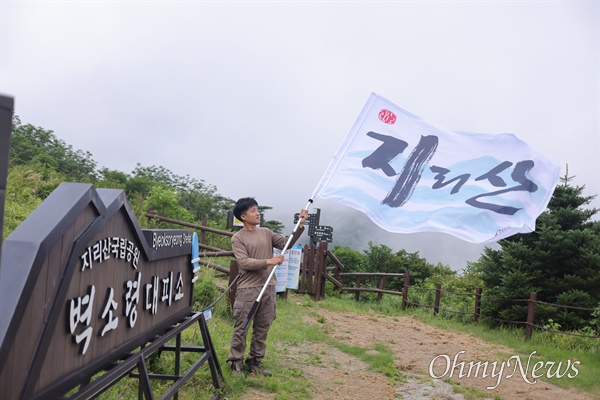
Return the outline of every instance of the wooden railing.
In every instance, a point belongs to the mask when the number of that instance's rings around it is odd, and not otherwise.
[[[402,296],[402,310],[406,309],[407,305],[432,308],[435,316],[441,311],[450,313],[473,315],[473,321],[477,322],[481,316],[481,301],[483,296],[481,288],[477,288],[474,293],[460,293],[450,292],[442,289],[441,284],[436,284],[435,288],[422,288],[409,285],[410,272],[407,268],[406,273],[386,273],[342,272],[346,269],[339,259],[327,249],[327,242],[321,242],[318,247],[305,245],[303,251],[303,258],[298,292],[312,294],[317,301],[325,297],[325,281],[330,280],[336,290],[355,292],[355,300],[359,300],[361,292],[378,293],[377,300],[381,300],[383,294]],[[528,310],[526,321],[509,321],[491,317],[486,317],[496,321],[509,324],[525,325],[525,338],[530,340],[534,328],[562,334],[595,338],[600,338],[600,335],[580,335],[546,328],[535,324],[535,309],[537,304],[567,309],[573,309],[593,312],[598,309],[567,306],[537,301],[537,294],[532,292],[529,299],[499,299],[487,296],[493,301],[527,302]],[[235,233],[207,227],[205,219],[201,225],[184,222],[157,215],[152,212],[148,212],[145,217],[195,229],[201,231],[199,242],[200,249],[209,250],[200,253],[200,257],[233,257],[233,252],[206,245],[205,231],[231,237]],[[441,298],[447,295],[473,296],[473,312],[452,310],[441,306]],[[408,301],[408,290],[436,290],[434,304],[420,304]],[[234,280],[238,270],[236,260],[231,260],[229,268],[200,259],[199,263],[228,275],[230,283]],[[385,286],[388,278],[404,277],[403,291],[386,290]],[[380,277],[378,287],[365,287],[363,278]],[[355,277],[355,287],[344,286],[343,282],[346,277]],[[333,262],[334,267],[327,267],[327,258]],[[236,292],[232,290],[230,297],[232,304]]]
[[[328,250],[326,242],[321,242],[318,246],[310,245],[305,245],[303,249],[303,258],[301,266],[300,277],[298,292],[312,295],[318,301],[325,297],[325,280],[331,281],[337,290],[356,292],[355,297],[359,301],[360,292],[373,292],[378,293],[378,300],[381,300],[383,294],[403,295],[403,310],[405,306],[405,297],[406,289],[402,292],[385,289],[386,277],[405,277],[405,288],[407,288],[409,273],[403,274],[375,273],[344,273],[345,268],[338,258]],[[206,233],[208,232],[230,237],[235,233],[208,227],[206,219],[200,225],[177,220],[158,215],[151,210],[144,215],[150,220],[156,220],[190,228],[200,231],[199,242],[199,248],[206,251],[198,253],[200,257],[234,257],[233,252],[206,245]],[[229,268],[201,259],[199,263],[229,276],[230,284],[238,273],[237,264],[233,259]],[[377,276],[381,278],[378,288],[361,287],[361,277]],[[344,286],[342,282],[345,276],[357,276],[356,287]],[[334,263],[334,267],[327,267],[327,257]]]
[[[354,277],[356,278],[354,287],[342,286],[339,290],[346,291],[351,291],[355,292],[355,300],[359,302],[360,296],[360,292],[365,292],[378,293],[377,301],[381,301],[383,293],[403,296],[403,292],[394,291],[385,289],[386,278],[391,277],[404,277],[406,285],[408,282],[409,274],[397,273],[384,273],[378,272],[374,273],[354,272],[348,273],[340,273],[339,275],[342,279],[343,284],[343,278],[348,277]],[[378,288],[365,287],[361,287],[361,278],[380,277]]]

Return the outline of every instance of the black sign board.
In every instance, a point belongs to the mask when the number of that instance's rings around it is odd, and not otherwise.
[[[321,241],[332,242],[333,227],[329,226],[313,226],[309,226],[309,230],[308,234],[313,238],[313,241]]]
[[[106,370],[140,346],[163,335],[171,327],[192,315],[193,275],[190,260],[192,236],[188,230],[141,230],[122,190],[96,189],[91,184],[63,183],[4,241],[0,272],[0,396],[4,399],[35,399],[56,398],[89,379],[100,371]]]
[[[317,234],[318,235],[322,235],[331,234],[333,231],[333,227],[329,226],[313,226],[309,227],[309,235]]]

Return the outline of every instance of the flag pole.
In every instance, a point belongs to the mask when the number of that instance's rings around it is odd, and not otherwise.
[[[251,308],[245,321],[242,327],[243,330],[245,330],[252,319],[261,300],[263,295],[279,264],[274,266],[257,298],[255,302]],[[300,217],[293,230],[291,235],[289,236],[281,254],[284,254],[288,248],[291,242],[293,237],[297,230],[302,220]],[[307,211],[314,200],[310,198],[305,208]]]

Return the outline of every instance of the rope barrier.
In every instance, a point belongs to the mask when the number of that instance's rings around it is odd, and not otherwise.
[[[220,301],[229,291],[237,282],[238,279],[240,275],[238,274],[234,279],[233,281],[217,299],[212,303],[208,306],[201,310],[200,312],[204,312],[214,307],[214,305]]]
[[[464,312],[438,307],[438,310],[450,313],[466,315],[475,315],[481,318],[487,318],[499,322],[518,325],[527,325],[527,321],[514,321],[496,318],[488,316],[483,315],[480,313],[468,312]],[[532,324],[531,326],[538,329],[561,334],[586,338],[600,339],[600,335],[587,335],[561,331],[553,329],[546,328],[535,324]],[[432,308],[436,307],[432,305],[425,305],[417,303],[412,302],[407,300],[407,303],[413,305],[423,307]],[[547,303],[545,304],[552,305]]]
[[[466,312],[451,310],[443,308],[440,307],[439,310],[451,313],[466,315],[470,315],[475,314],[472,312]]]
[[[503,301],[522,302],[527,302],[530,300],[528,299],[520,299],[504,298],[486,295],[482,294],[481,297],[481,299],[489,299],[493,301]]]
[[[600,338],[600,335],[596,335],[596,336],[580,334],[568,332],[561,331],[547,328],[537,325],[533,324],[532,326],[538,329],[547,331],[555,333],[559,333],[564,335],[573,336],[596,339]]]
[[[466,296],[476,296],[476,294],[474,293],[462,293],[446,291],[442,290],[441,292],[443,293],[455,295]]]
[[[518,325],[525,325],[528,323],[525,321],[513,321],[501,319],[496,318],[488,316],[480,315],[483,318],[487,318],[495,321],[500,322],[508,323]]]
[[[429,305],[425,305],[417,303],[416,303],[406,300],[406,303],[417,306],[425,307],[429,308],[433,308],[435,306]]]
[[[593,311],[600,310],[600,309],[596,308],[586,308],[571,306],[562,305],[544,302],[542,301],[536,301],[537,304],[552,306],[561,308],[570,309],[580,310],[587,311]]]
[[[412,290],[416,290],[431,291],[435,291],[438,289],[434,288],[420,288],[412,286],[410,286],[408,287]]]

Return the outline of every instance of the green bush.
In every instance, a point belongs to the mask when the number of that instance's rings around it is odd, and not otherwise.
[[[198,274],[199,279],[194,283],[194,293],[193,304],[194,310],[199,311],[207,307],[217,299],[221,293],[218,289],[215,282],[213,271],[203,267]]]
[[[38,207],[47,196],[63,181],[64,177],[52,169],[39,167],[37,170],[27,165],[19,165],[14,167],[10,168],[7,183],[4,220],[3,233],[3,239],[5,238]]]

